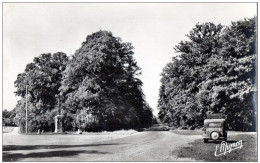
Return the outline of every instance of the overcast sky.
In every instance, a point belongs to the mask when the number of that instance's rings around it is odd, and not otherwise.
[[[257,7],[256,3],[4,3],[3,8],[3,109],[10,110],[14,108],[18,99],[13,92],[15,91],[14,82],[18,74],[23,72],[27,63],[33,62],[33,58],[38,56],[43,53],[48,53],[63,52],[71,56],[80,47],[86,36],[100,30],[108,30],[112,32],[114,36],[121,37],[124,42],[131,42],[135,48],[135,58],[138,64],[142,69],[142,74],[140,77],[143,82],[143,88],[146,99],[150,106],[154,109],[154,113],[158,113],[156,109],[160,84],[160,74],[163,68],[171,59],[175,54],[173,47],[181,41],[186,39],[186,34],[198,23],[212,22],[216,24],[230,25],[231,21],[236,21],[248,17],[256,16],[257,11]]]

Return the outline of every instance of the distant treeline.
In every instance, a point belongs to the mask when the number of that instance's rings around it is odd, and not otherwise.
[[[172,58],[172,61],[165,66],[162,73],[160,92],[158,104],[159,112],[159,119],[164,123],[177,128],[187,128],[192,129],[202,127],[203,121],[206,117],[206,113],[224,113],[230,130],[256,131],[257,100],[256,97],[257,92],[256,85],[256,58],[257,54],[256,33],[257,28],[256,23],[257,18],[252,18],[234,22],[229,26],[216,25],[212,23],[197,24],[190,32],[187,36],[189,41],[181,41],[175,48],[177,56]]]
[[[23,133],[25,130],[26,90],[26,84],[28,87],[28,128],[29,132],[34,132],[40,129],[47,131],[54,131],[54,117],[58,114],[64,115],[63,122],[63,129],[66,131],[71,131],[79,129],[87,131],[95,131],[125,129],[136,129],[151,126],[153,117],[152,110],[146,102],[142,90],[142,83],[138,76],[141,72],[133,56],[133,47],[130,43],[122,42],[120,38],[113,36],[111,32],[105,31],[99,31],[86,37],[86,39],[71,58],[62,52],[42,54],[38,57],[35,57],[32,63],[27,64],[24,72],[18,75],[15,84],[16,90],[15,94],[22,97],[18,102],[15,108],[16,115],[15,120]]]
[[[16,126],[16,124],[14,120],[16,113],[15,115],[15,110],[13,110],[9,111],[5,109],[4,111],[3,109],[2,115],[3,121],[2,119],[3,125],[4,126]]]

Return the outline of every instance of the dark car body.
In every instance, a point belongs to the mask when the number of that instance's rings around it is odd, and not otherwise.
[[[213,141],[220,140],[227,140],[227,135],[225,119],[205,119],[204,122],[203,135],[204,143],[207,143],[209,139],[210,140],[215,140]]]

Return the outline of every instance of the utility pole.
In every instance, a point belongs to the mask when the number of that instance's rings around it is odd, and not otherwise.
[[[27,111],[28,107],[27,103],[28,97],[27,93],[28,91],[28,85],[26,85],[26,135],[28,131],[28,127],[27,116]]]

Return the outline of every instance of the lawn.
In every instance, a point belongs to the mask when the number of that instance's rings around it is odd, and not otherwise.
[[[216,145],[218,145],[222,142],[217,142],[205,143],[204,144],[202,139],[195,140],[194,142],[190,143],[189,142],[189,146],[180,148],[172,152],[174,154],[181,158],[191,158],[195,159],[199,161],[210,161],[217,162],[221,161],[228,162],[232,161],[235,162],[255,162],[258,160],[257,157],[257,133],[232,133],[228,135],[228,140],[227,142],[228,144],[236,142],[240,140],[242,140],[243,144],[242,148],[233,150],[229,153],[224,154],[226,155],[217,156],[217,158],[214,154],[216,149]],[[183,134],[183,131],[179,133]],[[194,132],[195,135],[198,132]],[[193,133],[192,131],[191,134]]]

